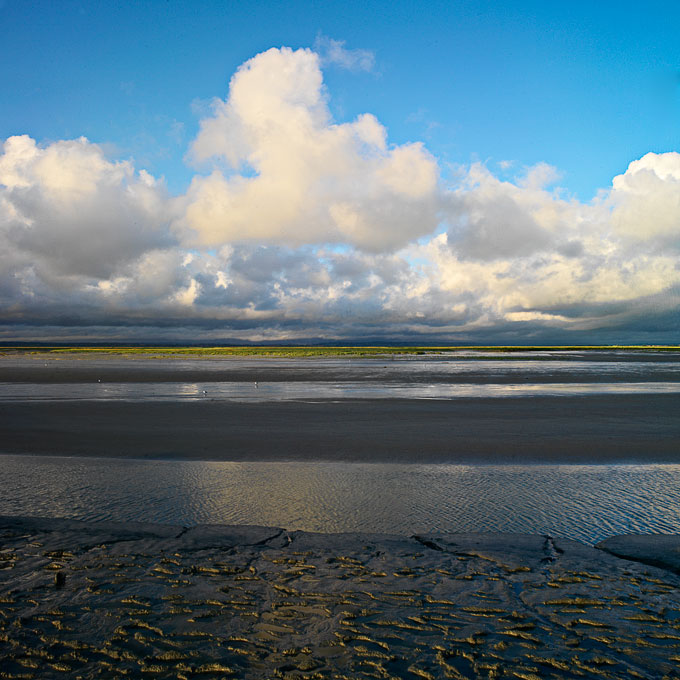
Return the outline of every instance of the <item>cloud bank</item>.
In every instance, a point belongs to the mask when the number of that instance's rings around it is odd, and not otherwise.
[[[373,67],[367,55],[346,50],[341,42],[324,39],[312,50],[271,49],[245,62],[232,77],[226,99],[215,99],[185,157],[197,172],[184,195],[170,196],[163,183],[130,161],[111,161],[99,146],[83,138],[40,144],[24,134],[3,141],[0,153],[0,339],[168,339],[198,342],[224,338],[260,341],[353,338],[453,342],[538,339],[677,342],[680,279],[680,153],[650,153],[634,161],[590,202],[578,202],[556,186],[559,172],[544,163],[524,170],[512,181],[501,180],[483,163],[460,168],[447,180],[433,155],[420,143],[392,144],[384,126],[369,112],[345,123],[332,120],[321,66],[333,62],[352,69]]]

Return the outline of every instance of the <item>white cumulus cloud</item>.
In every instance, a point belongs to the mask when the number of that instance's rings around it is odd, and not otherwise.
[[[459,180],[458,185],[443,198],[448,206],[449,228],[449,243],[461,258],[491,260],[524,256],[565,248],[576,255],[581,249],[578,227],[583,219],[581,205],[561,198],[558,193],[548,189],[557,176],[555,170],[544,164],[533,167],[516,183],[499,180],[482,164],[475,162]]]
[[[214,104],[214,115],[201,123],[201,129],[189,152],[193,162],[221,161],[209,175],[195,177],[188,191],[185,217],[178,225],[187,240],[203,246],[231,242],[262,241],[293,245],[316,243],[345,243],[372,252],[392,250],[433,231],[437,227],[438,169],[435,160],[420,143],[389,147],[386,130],[372,114],[363,114],[351,123],[333,123],[324,94],[318,55],[310,50],[271,49],[246,62],[231,79],[228,99]]]
[[[0,234],[7,249],[11,249],[17,258],[29,261],[39,272],[90,277],[108,277],[119,267],[149,249],[166,245],[171,241],[167,231],[168,205],[165,189],[143,170],[137,174],[130,162],[110,162],[99,147],[83,138],[39,146],[30,136],[12,136],[4,142],[0,156],[0,199],[4,208],[0,215]]]
[[[667,248],[680,249],[680,153],[671,152],[661,154],[649,153],[630,164],[625,173],[614,178],[609,199],[612,209],[612,226],[616,233],[639,248],[663,249]]]

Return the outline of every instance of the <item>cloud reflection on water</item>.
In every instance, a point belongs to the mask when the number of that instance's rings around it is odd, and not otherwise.
[[[434,531],[547,533],[593,543],[617,533],[680,533],[680,465],[439,465],[348,463],[155,461],[16,456],[1,456],[0,475],[0,514],[68,517],[93,520],[146,521],[192,525],[199,523],[254,524],[324,532],[360,531],[405,534]]]

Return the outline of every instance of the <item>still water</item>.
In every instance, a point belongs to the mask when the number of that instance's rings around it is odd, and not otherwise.
[[[431,384],[356,382],[295,381],[262,383],[250,382],[190,382],[63,384],[0,383],[0,401],[131,401],[205,401],[214,400],[253,403],[280,401],[302,401],[356,399],[432,399],[447,400],[461,398],[497,398],[527,396],[562,396],[571,397],[598,394],[680,394],[680,382],[550,383],[522,384],[471,384],[461,383],[451,384],[437,383]]]
[[[592,543],[619,533],[680,533],[680,465],[441,465],[283,462],[247,462],[155,461],[2,455],[0,459],[0,514],[64,517],[91,520],[142,521],[190,525],[201,523],[258,524],[321,532],[363,531],[404,534],[431,532],[513,532],[546,533]]]
[[[212,400],[262,403],[273,401],[302,401],[354,399],[435,399],[446,400],[460,398],[501,398],[511,396],[582,396],[592,394],[674,394],[680,393],[680,382],[558,383],[520,384],[447,384],[414,385],[409,383],[336,383],[305,381],[294,382],[249,383],[239,382],[179,383],[50,384],[32,384],[0,383],[0,401],[69,401],[76,400],[99,401],[200,401]]]

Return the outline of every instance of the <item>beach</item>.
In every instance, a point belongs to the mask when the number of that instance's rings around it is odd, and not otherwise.
[[[680,680],[680,186],[678,33],[680,2],[326,2],[0,1],[0,75],[0,437],[0,680]]]
[[[559,354],[496,360],[487,357],[323,360],[142,358],[15,355],[0,358],[0,451],[9,507],[0,518],[0,678],[156,677],[161,678],[543,678],[676,678],[680,659],[679,534],[634,535],[624,528],[636,524],[673,531],[677,469],[680,458],[680,378],[675,354]],[[547,531],[482,533],[512,518],[522,526],[552,525],[580,538],[582,534],[561,517],[559,505],[583,516],[584,543]],[[303,526],[367,526],[380,507],[385,533],[298,530]],[[161,517],[161,521],[79,521],[74,518],[118,516]],[[199,519],[235,515],[239,524]],[[439,520],[455,530],[433,531]],[[279,527],[275,515],[285,513],[287,524]],[[15,499],[11,484],[24,489]],[[253,527],[252,515],[266,517]],[[409,522],[424,529],[408,532]]]

